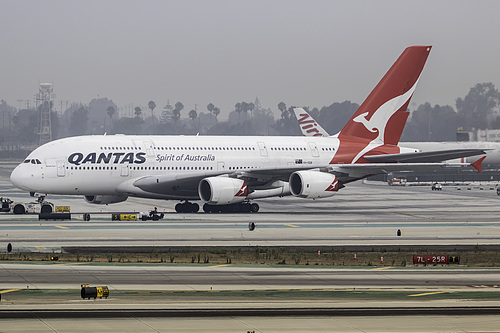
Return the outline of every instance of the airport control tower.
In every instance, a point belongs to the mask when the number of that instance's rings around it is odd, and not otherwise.
[[[39,86],[39,92],[36,96],[36,105],[38,113],[38,123],[39,145],[52,141],[51,118],[51,114],[53,103],[53,88],[52,83],[40,83]]]

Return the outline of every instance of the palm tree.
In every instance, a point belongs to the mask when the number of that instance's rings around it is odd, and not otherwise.
[[[238,103],[236,104],[235,105],[235,111],[239,112],[238,113],[238,122],[240,122],[240,115],[243,110],[242,105],[242,103]]]
[[[113,106],[109,106],[107,109],[107,115],[108,115],[110,119],[110,123],[111,123],[112,117],[115,112],[115,108]],[[104,126],[106,132],[106,119],[105,117],[105,121]]]
[[[213,112],[214,107],[215,107],[213,103],[209,103],[207,106],[207,110],[211,113]]]
[[[138,118],[140,117],[142,113],[142,109],[139,107],[135,107],[134,112],[135,116]]]
[[[278,105],[278,108],[281,112],[281,118],[284,119],[288,119],[288,113],[286,105],[284,102],[280,102]]]
[[[113,116],[115,112],[115,108],[113,106],[109,106],[107,109],[107,113],[110,118],[112,118],[112,116]]]
[[[209,103],[207,106],[207,110],[211,113],[209,114],[213,114],[215,107],[213,103]],[[217,121],[217,115],[216,117],[216,123]]]
[[[214,107],[213,111],[213,115],[214,114],[216,118],[216,123],[218,119],[217,117],[220,113],[220,109],[218,107]]]
[[[154,109],[156,106],[156,104],[153,100],[149,101],[148,106],[151,110],[152,114],[151,121],[153,128],[154,133],[152,134],[156,134],[156,128],[154,120]]]
[[[188,114],[189,118],[191,118],[193,122],[193,129],[194,127],[194,121],[197,116],[197,112],[195,110],[191,110]]]
[[[173,111],[172,112],[174,121],[178,121],[180,118],[180,113],[184,106],[181,102],[177,102],[174,107]]]
[[[148,106],[148,108],[150,108],[152,113],[152,117],[154,116],[153,112],[155,107],[156,109],[156,103],[153,101],[149,101]]]

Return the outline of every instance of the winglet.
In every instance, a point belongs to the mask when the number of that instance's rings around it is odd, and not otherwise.
[[[473,167],[480,173],[482,172],[482,163],[486,157],[487,156],[484,156],[474,162],[470,164]]]

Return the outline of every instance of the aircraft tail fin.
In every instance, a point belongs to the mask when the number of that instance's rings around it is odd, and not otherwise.
[[[355,137],[365,139],[369,141],[378,141],[385,144],[392,145],[397,145],[401,136],[403,130],[409,113],[406,111],[432,46],[412,46],[406,48],[389,70],[369,95],[339,134],[339,138],[346,137]]]
[[[321,127],[309,113],[302,108],[294,108],[293,110],[297,119],[302,132],[303,136],[314,136],[327,137],[329,136],[328,132]]]

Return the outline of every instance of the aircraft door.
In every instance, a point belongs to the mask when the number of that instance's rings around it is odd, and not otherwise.
[[[144,147],[146,151],[147,156],[153,156],[154,154],[154,145],[151,140],[150,142],[149,140],[143,142],[144,146]]]
[[[315,157],[319,157],[319,151],[317,147],[316,143],[312,142],[309,142],[309,146],[311,150],[312,156]]]
[[[227,170],[225,168],[225,162],[218,162],[217,166],[217,170],[219,171],[223,171]]]
[[[263,142],[258,142],[258,144],[261,156],[264,157],[268,157],[268,153],[267,151],[266,144]]]
[[[60,160],[62,161],[57,161],[57,176],[60,177],[64,177],[66,172],[65,170],[65,164],[64,160]]]
[[[127,165],[122,165],[121,168],[121,176],[123,177],[127,177],[129,174],[129,166]]]

